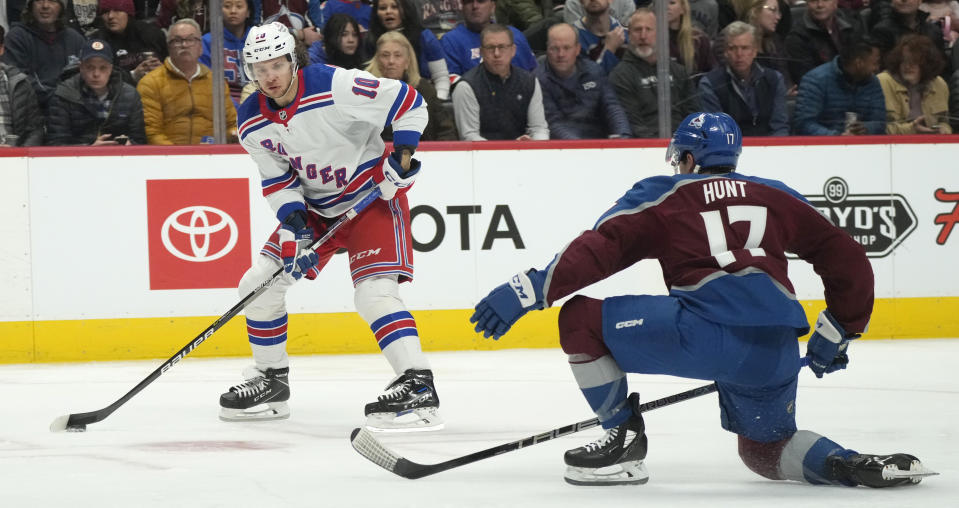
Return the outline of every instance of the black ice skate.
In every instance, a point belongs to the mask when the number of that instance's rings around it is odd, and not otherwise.
[[[289,417],[290,411],[287,402],[290,396],[288,378],[289,368],[260,370],[254,367],[244,370],[245,382],[232,387],[220,397],[220,419],[226,421],[255,421],[284,419]]]
[[[915,456],[900,453],[888,455],[877,455],[857,454],[845,459],[835,455],[827,458],[827,465],[834,479],[843,482],[876,488],[915,484],[919,483],[923,477],[939,474],[926,468]]]
[[[587,445],[569,450],[565,454],[564,459],[567,466],[565,481],[574,485],[588,485],[592,486],[642,484],[648,482],[648,473],[643,462],[647,453],[647,440],[643,418],[638,411],[640,394],[634,393],[628,397],[628,410],[632,410],[634,414],[623,424],[607,430],[604,437]]]
[[[396,432],[441,430],[444,425],[443,421],[438,415],[439,399],[433,384],[433,376],[431,370],[422,370],[408,369],[388,385],[384,394],[379,396],[377,401],[366,405],[367,427],[373,431],[387,431]]]

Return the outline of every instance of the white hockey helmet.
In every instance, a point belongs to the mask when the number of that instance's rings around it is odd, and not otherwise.
[[[295,54],[295,40],[287,27],[278,21],[260,26],[255,26],[250,29],[243,48],[243,63],[244,71],[249,80],[256,81],[253,70],[253,63],[266,61],[283,56],[287,56],[293,67],[294,77],[297,69],[297,62]]]

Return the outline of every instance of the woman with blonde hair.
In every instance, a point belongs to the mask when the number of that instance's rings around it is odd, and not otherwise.
[[[457,140],[458,136],[452,116],[443,106],[431,81],[421,76],[414,48],[408,39],[399,31],[390,31],[382,34],[377,41],[375,54],[365,70],[375,76],[401,80],[417,90],[426,102],[429,116],[429,121],[420,139],[425,141],[438,140]],[[383,140],[392,141],[392,129],[388,127],[382,133]]]
[[[756,27],[759,40],[759,51],[755,60],[762,66],[776,70],[783,75],[788,96],[796,95],[798,85],[792,81],[788,66],[788,57],[785,50],[784,38],[777,29],[782,20],[783,12],[778,0],[750,0],[751,4],[744,21]]]
[[[710,71],[716,64],[710,39],[706,34],[692,25],[688,0],[668,0],[667,21],[669,27],[670,55],[683,65],[690,77]]]

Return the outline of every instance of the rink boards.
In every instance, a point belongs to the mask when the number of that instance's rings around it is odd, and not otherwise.
[[[150,358],[171,356],[239,300],[234,286],[276,224],[251,159],[235,147],[135,148],[123,149],[59,149],[13,149],[0,152],[0,239],[0,363]],[[458,143],[426,145],[416,154],[425,168],[410,194],[417,279],[400,290],[418,323],[425,348],[436,350],[557,347],[555,320],[558,307],[528,315],[511,333],[496,343],[476,335],[467,321],[472,307],[487,291],[521,269],[544,266],[574,235],[591,227],[598,216],[639,179],[669,172],[663,160],[665,142],[633,140],[597,143]],[[748,145],[739,163],[743,173],[786,181],[865,245],[876,275],[876,307],[868,338],[959,337],[959,228],[950,227],[959,219],[959,143],[932,144],[920,137],[874,137],[853,145],[826,144],[848,140],[787,138]],[[336,255],[316,281],[297,284],[289,293],[289,350],[293,353],[352,353],[378,350],[366,324],[355,314],[346,255]],[[597,297],[627,293],[665,294],[658,264],[646,261],[582,292]],[[248,355],[244,320],[237,317],[191,354],[198,356]],[[794,260],[789,274],[811,320],[824,307],[821,284],[809,265]]]

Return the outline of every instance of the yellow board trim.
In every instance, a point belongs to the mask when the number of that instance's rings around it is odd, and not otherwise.
[[[12,363],[121,360],[168,358],[190,342],[217,318],[213,317],[179,317],[175,318],[157,318],[0,322],[0,363]],[[412,312],[416,320],[425,350],[493,350],[513,348],[558,348],[557,317],[558,307],[528,314],[510,332],[508,336],[498,341],[486,339],[474,332],[468,320],[472,310],[437,310]],[[876,303],[870,328],[864,339],[939,338],[959,337],[959,297],[878,299]],[[287,350],[292,354],[343,354],[374,353],[380,351],[367,325],[356,313],[335,313],[331,314],[295,314],[290,316]],[[241,317],[234,319],[190,354],[195,357],[250,356],[244,321]],[[825,301],[802,301],[808,320],[813,323],[825,305]]]

